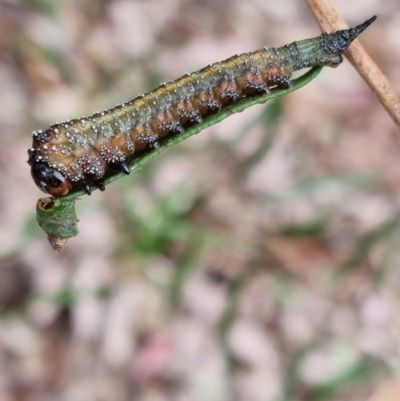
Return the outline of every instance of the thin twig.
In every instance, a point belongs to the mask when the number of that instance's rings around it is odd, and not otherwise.
[[[375,94],[395,123],[400,129],[400,96],[391,83],[367,53],[357,39],[356,39],[345,53],[347,57]],[[348,29],[348,27],[332,5],[329,0],[306,0],[317,21],[324,32],[331,32],[344,29]]]

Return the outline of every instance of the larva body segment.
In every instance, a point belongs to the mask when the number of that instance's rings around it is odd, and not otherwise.
[[[231,104],[244,97],[262,93],[267,93],[273,88],[290,87],[292,71],[317,66],[326,66],[335,67],[342,62],[342,55],[354,39],[377,18],[374,17],[357,27],[297,42],[278,48],[264,49],[257,51],[234,56],[224,61],[215,63],[198,71],[162,85],[153,91],[137,97],[131,101],[94,115],[53,125],[45,131],[41,130],[33,133],[33,145],[28,151],[32,177],[41,190],[54,196],[61,196],[83,189],[89,194],[94,183],[101,191],[105,189],[104,179],[117,171],[122,171],[129,175],[129,161],[138,153],[158,146],[160,140],[165,137],[182,133],[186,127],[201,123],[203,116],[216,112],[226,105]]]

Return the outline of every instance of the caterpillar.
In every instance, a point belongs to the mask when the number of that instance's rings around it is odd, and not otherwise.
[[[279,48],[265,48],[254,52],[241,54],[213,64],[193,73],[187,74],[177,80],[162,84],[154,90],[108,110],[96,113],[90,116],[51,125],[47,130],[33,131],[33,145],[28,151],[28,159],[33,180],[42,191],[56,197],[83,190],[90,195],[92,186],[105,191],[105,178],[121,171],[128,175],[130,162],[141,152],[147,151],[158,146],[163,139],[181,133],[189,126],[201,123],[204,116],[217,112],[222,108],[237,101],[241,98],[270,92],[271,89],[290,87],[292,73],[300,69],[318,66],[337,67],[343,60],[342,55],[356,37],[366,29],[376,18],[375,16],[357,27],[329,34],[325,33],[315,38],[294,42]]]

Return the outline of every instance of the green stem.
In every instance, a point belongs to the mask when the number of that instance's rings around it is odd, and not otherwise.
[[[223,120],[231,115],[242,111],[256,104],[261,104],[267,101],[290,93],[304,86],[314,79],[321,72],[322,67],[315,67],[294,81],[288,89],[273,89],[270,94],[256,96],[242,99],[236,103],[226,107],[216,114],[205,117],[202,123],[187,129],[183,134],[167,139],[157,148],[147,153],[140,154],[137,158],[132,161],[130,168],[132,172],[139,169],[153,158],[169,148],[213,125]],[[85,195],[85,191],[78,191],[59,198],[53,198],[39,199],[37,206],[37,220],[40,226],[47,234],[53,238],[59,238],[66,239],[77,235],[77,220],[75,212],[75,198]],[[105,180],[106,184],[113,182],[126,175],[122,173],[118,173]]]

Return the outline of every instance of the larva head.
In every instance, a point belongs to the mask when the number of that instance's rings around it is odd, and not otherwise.
[[[31,169],[31,174],[34,181],[39,188],[44,192],[51,195],[55,196],[59,196],[66,195],[70,190],[70,185],[69,181],[62,173],[43,162],[33,162]]]

